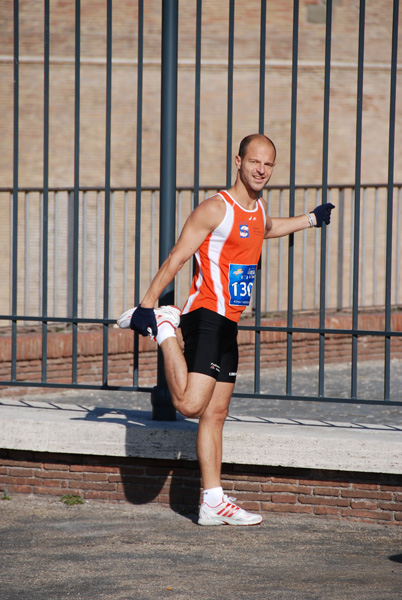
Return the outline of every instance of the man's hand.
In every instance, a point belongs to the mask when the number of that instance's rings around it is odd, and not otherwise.
[[[322,227],[324,221],[327,226],[330,222],[331,216],[331,211],[336,207],[330,203],[326,203],[318,206],[311,212],[315,214],[316,220],[316,227]]]
[[[156,320],[154,310],[153,308],[143,308],[140,304],[133,313],[131,319],[130,324],[130,328],[135,331],[136,331],[144,336],[149,336],[149,328],[155,338],[158,332]]]

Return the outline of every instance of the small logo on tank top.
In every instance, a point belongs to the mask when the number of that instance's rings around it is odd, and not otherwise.
[[[249,236],[249,227],[248,223],[241,222],[240,224],[239,222],[240,237],[243,238],[248,238]]]

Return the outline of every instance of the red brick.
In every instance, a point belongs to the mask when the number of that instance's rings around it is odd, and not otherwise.
[[[12,484],[8,485],[8,492],[11,493],[31,494],[32,493],[34,489],[32,486],[24,485],[17,485]]]
[[[309,506],[303,506],[291,504],[281,504],[261,503],[261,510],[265,512],[287,513],[298,514],[311,514],[313,509]]]
[[[375,501],[370,501],[372,502],[366,501],[351,501],[350,505],[352,509],[374,510],[378,509],[378,503]]]
[[[58,487],[63,488],[67,488],[68,486],[68,482],[64,480],[60,481],[61,480],[53,480],[49,479],[51,480],[45,480],[41,482],[37,482],[39,483],[37,485],[41,486],[57,488]]]
[[[314,495],[327,496],[339,496],[339,489],[337,489],[333,487],[318,487],[314,488],[313,493]]]
[[[317,487],[336,487],[345,488],[350,487],[350,482],[333,481],[311,480],[300,479],[299,483],[302,485],[312,486]]]
[[[386,500],[392,500],[393,498],[392,494],[389,492],[374,491],[372,492],[368,491],[348,490],[341,490],[341,496],[347,498],[371,499]]]
[[[344,507],[349,506],[349,500],[344,500],[337,498],[310,496],[299,496],[299,502],[303,504],[321,505],[328,506],[337,506]]]
[[[242,482],[239,481],[234,483],[234,490],[237,491],[241,491],[260,492],[261,490],[261,485],[258,483],[253,483],[246,481]]]
[[[114,484],[107,482],[80,482],[80,488],[84,490],[108,491],[112,491],[116,490],[116,484]],[[76,482],[73,483],[76,485]]]
[[[70,469],[70,465],[66,464],[56,463],[43,463],[43,469],[47,470],[62,471],[69,471]]]
[[[336,516],[340,516],[340,509],[335,507],[321,506],[316,506],[313,511],[315,515]]]
[[[43,486],[41,487],[38,486],[33,488],[33,494],[44,495],[61,496],[65,494],[66,494],[66,489],[60,488],[51,488]]]
[[[383,510],[389,510],[398,512],[402,512],[402,502],[400,503],[396,503],[389,502],[391,503],[386,503],[380,502],[379,504],[379,508],[381,508]]]
[[[377,484],[367,484],[357,483],[353,483],[351,487],[354,489],[361,490],[379,490],[380,488],[381,487]]]
[[[110,492],[108,495],[110,500],[113,501],[127,501],[126,495],[124,493],[118,492]]]
[[[89,500],[89,499],[96,500],[109,500],[111,495],[107,492],[95,491],[88,491],[84,493],[84,499]]]
[[[384,521],[391,521],[393,517],[391,513],[384,512],[378,511],[362,510],[358,510],[349,508],[341,511],[341,515],[345,517],[353,517],[355,518],[366,519]]]
[[[33,477],[34,475],[34,469],[30,468],[10,468],[8,474],[13,477]]]
[[[83,476],[83,480],[86,481],[109,481],[109,474],[107,473],[84,473]]]
[[[299,485],[300,482],[301,484],[301,480],[299,481],[298,479],[294,478],[285,478],[277,477],[273,476],[271,479],[272,483],[284,484],[288,484]],[[311,482],[306,482],[306,484],[310,483]]]
[[[288,494],[272,494],[271,498],[273,503],[278,504],[296,504],[298,498],[294,495]]]
[[[63,472],[59,471],[35,471],[34,475],[39,478],[42,479],[64,479],[68,473]]]
[[[271,484],[267,483],[262,485],[262,492],[273,492],[271,493],[279,492],[290,492],[298,494],[309,494],[312,492],[312,488],[307,486],[296,485],[290,484]]]

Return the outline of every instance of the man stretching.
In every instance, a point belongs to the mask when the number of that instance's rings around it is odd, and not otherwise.
[[[333,204],[324,204],[316,207],[311,213],[289,218],[271,218],[266,214],[267,206],[261,194],[271,177],[275,165],[276,150],[272,141],[264,135],[252,134],[242,140],[235,162],[237,173],[235,184],[228,190],[220,192],[199,204],[188,218],[177,242],[155,276],[140,305],[127,311],[118,318],[118,325],[123,328],[130,328],[145,336],[149,334],[158,342],[162,351],[167,382],[174,406],[185,417],[199,418],[197,450],[201,473],[203,494],[198,523],[202,525],[254,525],[262,522],[262,517],[242,509],[223,493],[221,481],[222,433],[236,379],[238,362],[237,325],[242,312],[248,304],[264,239],[279,238],[307,228],[329,223]],[[182,311],[172,306],[153,309],[159,297],[183,266],[195,254],[197,265],[188,299]],[[183,332],[184,355],[175,334],[179,324]]]

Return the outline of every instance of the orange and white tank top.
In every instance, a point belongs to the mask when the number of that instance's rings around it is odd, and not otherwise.
[[[243,311],[249,303],[264,238],[266,219],[264,208],[260,199],[257,200],[256,208],[252,210],[246,210],[237,203],[228,192],[222,191],[218,193],[223,199],[226,206],[226,213],[221,223],[209,234],[195,254],[197,264],[188,299],[181,314],[186,314],[202,307],[213,311],[237,323]]]

